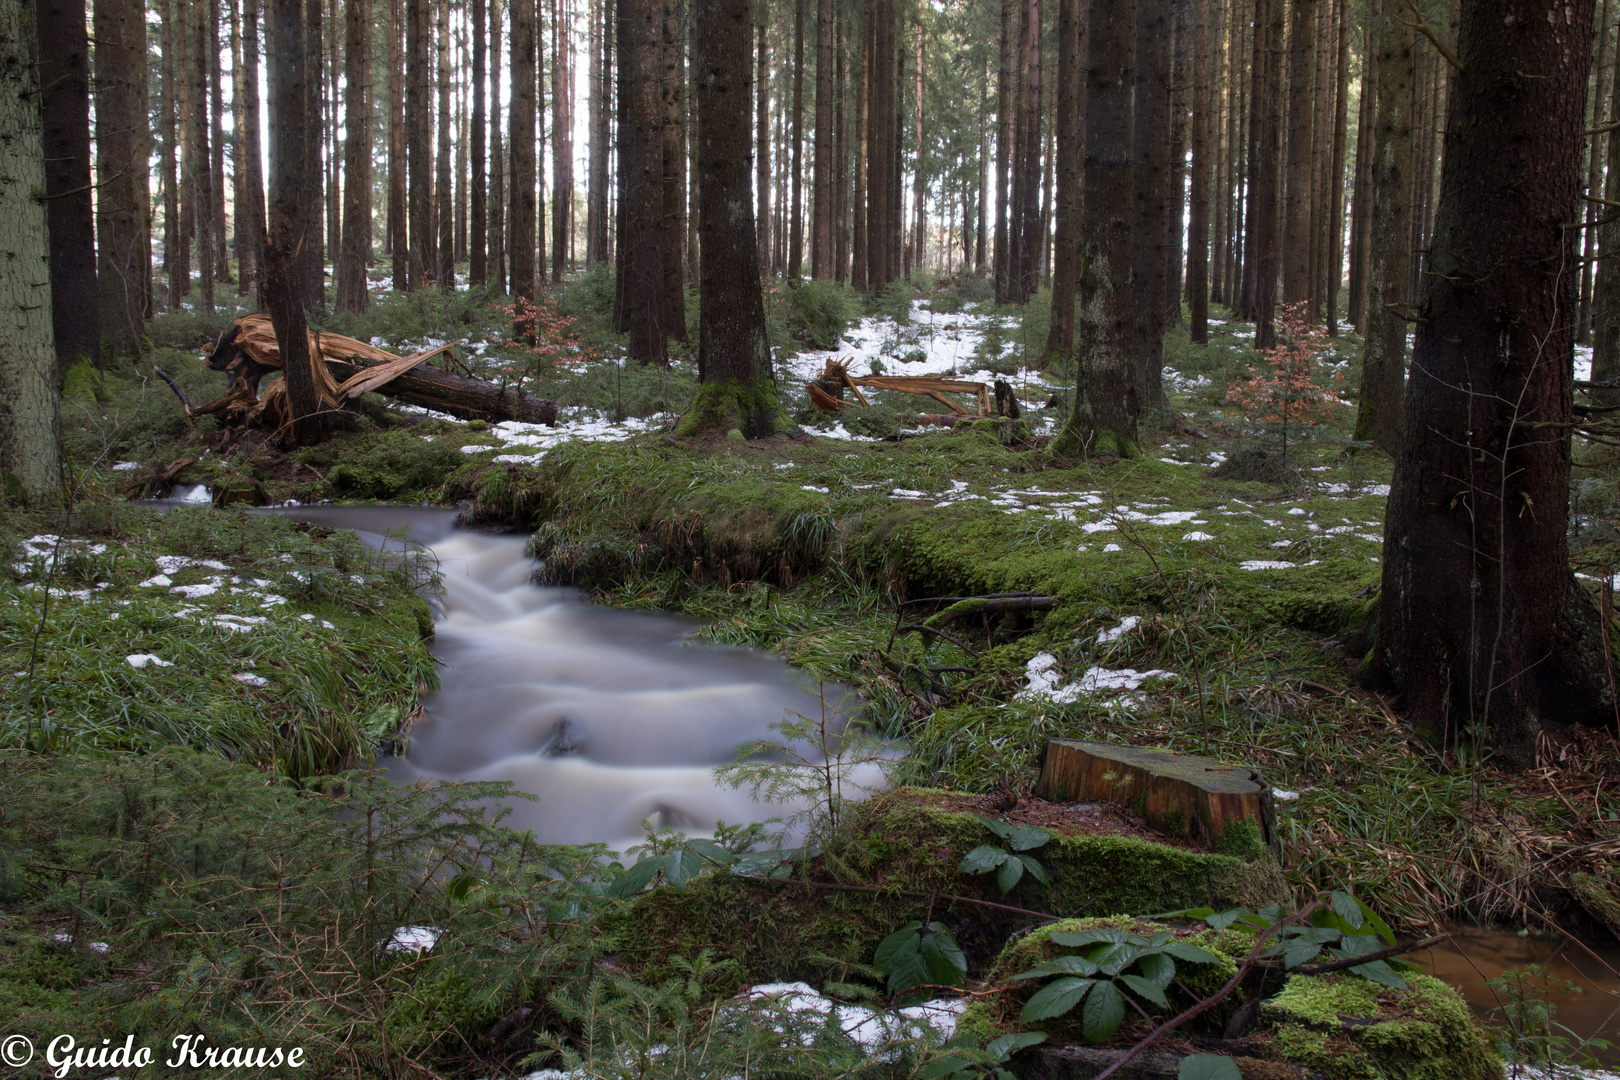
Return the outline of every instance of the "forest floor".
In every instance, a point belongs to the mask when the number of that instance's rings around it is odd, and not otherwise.
[[[971,278],[894,291],[864,308],[846,291],[815,285],[767,292],[778,380],[805,436],[744,445],[679,443],[667,433],[697,387],[694,362],[681,345],[667,370],[629,367],[605,322],[612,280],[599,272],[578,277],[542,304],[542,346],[527,351],[503,339],[504,313],[477,294],[378,296],[368,317],[334,316],[325,326],[403,353],[462,338],[457,364],[561,403],[558,426],[461,422],[403,407],[399,421],[284,455],[260,439],[225,444],[209,419],[189,428],[165,387],[133,367],[75,374],[65,415],[78,506],[70,518],[17,516],[0,526],[10,569],[0,581],[0,667],[18,674],[0,689],[0,744],[61,752],[191,745],[299,776],[320,773],[388,737],[433,682],[417,589],[432,569],[374,557],[340,535],[239,514],[149,514],[118,496],[239,491],[246,502],[391,501],[464,504],[470,523],[532,531],[543,581],[581,586],[603,604],[678,611],[705,619],[704,638],[774,650],[814,674],[856,687],[874,729],[910,745],[896,781],[976,795],[1032,777],[1035,754],[1053,736],[1169,747],[1260,767],[1278,799],[1279,864],[1296,897],[1349,886],[1400,931],[1419,933],[1460,921],[1620,935],[1620,747],[1612,732],[1547,732],[1534,769],[1499,771],[1471,733],[1443,752],[1413,738],[1390,703],[1354,683],[1376,608],[1389,459],[1349,442],[1360,340],[1343,334],[1321,354],[1311,421],[1293,425],[1284,459],[1280,423],[1247,413],[1230,393],[1253,366],[1252,329],[1220,313],[1206,346],[1192,346],[1182,325],[1167,335],[1165,389],[1181,425],[1146,436],[1144,458],[1059,466],[1044,447],[1065,416],[1073,378],[1029,366],[1047,336],[1044,294],[1023,311],[993,309]],[[854,374],[935,374],[1011,383],[1024,414],[1020,423],[984,420],[949,430],[911,427],[919,398],[871,390],[872,408],[817,414],[803,388],[833,357]],[[1616,500],[1609,459],[1579,447],[1573,534],[1577,572],[1597,588],[1611,572]],[[960,620],[948,639],[900,632],[903,599],[1026,591],[1056,598],[1052,611],[1036,619]],[[200,402],[218,396],[223,380],[199,360],[229,317],[177,314],[153,323],[155,360]],[[301,709],[331,719],[317,745],[293,746],[282,720]]]

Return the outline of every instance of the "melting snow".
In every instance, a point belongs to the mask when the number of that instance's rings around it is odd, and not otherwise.
[[[163,660],[153,654],[131,654],[125,657],[131,667],[141,669],[151,665],[158,667],[170,667],[175,665],[171,662]]]

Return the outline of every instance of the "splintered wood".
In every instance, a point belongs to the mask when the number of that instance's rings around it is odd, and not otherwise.
[[[863,406],[870,406],[869,402],[861,391],[862,387],[895,391],[928,396],[951,410],[950,414],[923,414],[921,421],[925,423],[949,424],[963,418],[983,418],[991,414],[989,387],[982,382],[933,376],[851,376],[847,369],[853,358],[841,361],[829,357],[818,382],[849,389]],[[829,411],[849,407],[848,403],[816,383],[809,386],[809,395],[818,408]],[[945,395],[951,393],[968,393],[974,396],[977,411],[971,414],[957,402]]]
[[[1230,825],[1245,820],[1253,821],[1261,843],[1271,844],[1275,825],[1271,792],[1256,770],[1165,750],[1061,739],[1048,740],[1042,770],[1034,790],[1039,797],[1060,803],[1111,802],[1129,807],[1164,834],[1195,840],[1213,849]]]

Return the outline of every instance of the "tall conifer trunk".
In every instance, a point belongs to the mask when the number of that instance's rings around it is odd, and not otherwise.
[[[1218,88],[1212,86],[1215,65],[1210,64],[1211,37],[1211,20],[1215,4],[1193,0],[1191,153],[1190,172],[1190,209],[1188,222],[1186,295],[1189,307],[1189,337],[1193,344],[1207,344],[1209,290],[1211,152],[1218,121]]]
[[[90,75],[85,0],[40,0],[35,9],[37,15],[40,96],[36,99],[42,120],[45,152],[45,205],[49,226],[51,312],[58,380],[73,363],[86,358],[100,366],[100,325],[90,161],[89,113]]]
[[[371,118],[369,88],[370,16],[362,0],[347,0],[345,11],[345,77],[344,100],[346,138],[344,148],[344,208],[337,278],[336,306],[341,310],[362,314],[368,307],[366,264],[370,251],[370,220],[368,196],[371,182]]]
[[[1169,407],[1162,386],[1163,345],[1167,267],[1169,176],[1169,122],[1172,21],[1172,0],[1136,0],[1136,51],[1134,125],[1132,153],[1132,229],[1129,297],[1132,313],[1132,356],[1141,408],[1149,412],[1150,422],[1164,421]]]
[[[513,297],[534,300],[537,271],[535,243],[538,217],[535,134],[537,113],[537,16],[535,0],[510,0],[510,75],[511,91],[509,149],[510,162],[509,221],[509,248],[510,286]],[[521,338],[532,338],[535,330],[531,320],[518,319],[513,331]]]
[[[135,0],[97,0],[94,7],[94,30],[97,41],[96,72],[97,185],[98,283],[101,331],[115,351],[128,354],[136,349],[150,303],[149,289],[151,205],[148,179],[149,161],[147,29],[144,4]]]
[[[1055,129],[1056,149],[1056,233],[1053,256],[1051,310],[1045,360],[1048,368],[1064,365],[1074,346],[1075,299],[1080,260],[1084,127],[1081,109],[1085,40],[1082,19],[1082,0],[1059,0]]]

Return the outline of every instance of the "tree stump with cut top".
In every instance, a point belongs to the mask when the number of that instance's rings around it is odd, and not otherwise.
[[[1043,800],[1066,803],[1106,801],[1124,805],[1146,820],[1151,827],[1167,835],[1196,840],[1211,849],[1242,855],[1252,854],[1257,845],[1274,846],[1275,820],[1272,792],[1255,768],[1220,763],[1208,758],[1155,749],[1056,738],[1047,742],[1042,770],[1033,792]],[[1222,837],[1236,824],[1240,828],[1222,844]]]

